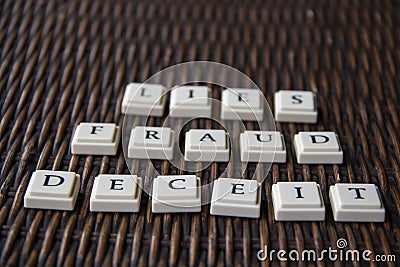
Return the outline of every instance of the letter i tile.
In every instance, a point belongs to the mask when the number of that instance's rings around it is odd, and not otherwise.
[[[272,197],[274,209],[275,220],[280,221],[322,221],[325,217],[325,209],[323,199],[322,199],[319,185],[315,182],[279,182],[272,186]]]

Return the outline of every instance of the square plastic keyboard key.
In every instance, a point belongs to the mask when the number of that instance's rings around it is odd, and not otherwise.
[[[24,207],[27,208],[51,209],[62,210],[73,210],[79,192],[80,184],[80,176],[74,172],[56,171],[38,170],[33,172],[24,197]]]
[[[134,175],[102,174],[95,178],[90,200],[90,210],[93,212],[139,212],[140,203],[142,179]]]
[[[189,148],[192,149],[202,149],[200,148],[209,149],[225,149],[227,144],[226,143],[226,132],[223,130],[201,130],[193,129],[189,131]]]
[[[280,99],[280,103],[283,110],[304,111],[314,111],[315,109],[315,104],[314,95],[312,92],[308,91],[299,91],[281,90],[278,95],[279,95],[278,101]]]
[[[168,200],[179,200],[180,198],[191,199],[198,199],[198,180],[196,176],[190,175],[186,176],[182,175],[183,176],[158,176],[157,180],[158,184],[158,188],[164,190],[159,190],[156,192],[159,199]]]
[[[317,122],[317,109],[316,100],[315,96],[313,92],[305,91],[281,90],[276,92],[274,97],[275,107],[275,117],[276,121],[283,122],[315,123]]]
[[[145,159],[173,159],[174,143],[174,131],[169,128],[165,127],[148,127],[138,126],[132,129],[128,146],[128,158]]]
[[[246,131],[240,135],[240,140],[241,162],[286,162],[286,149],[282,134],[280,132],[266,131]]]
[[[258,183],[254,180],[253,182],[249,182],[243,183],[243,179],[229,179],[229,182],[218,182],[218,193],[221,198],[218,200],[222,203],[230,204],[249,205],[253,205],[257,204],[258,198],[257,193]],[[227,194],[223,195],[224,191]]]
[[[71,150],[72,154],[85,155],[116,155],[120,139],[120,128],[112,123],[80,123],[76,128],[71,144]]]
[[[200,179],[194,175],[177,175],[175,176],[171,175],[169,176],[158,176],[153,182],[152,207],[152,212],[156,213],[179,212],[201,212],[201,196]]]
[[[373,184],[337,184],[330,187],[330,194],[329,194],[332,206],[335,221],[374,222],[382,222],[385,218],[385,211],[379,195],[377,187]]]
[[[211,117],[212,103],[210,96],[211,90],[206,86],[179,86],[171,90],[170,105],[170,116],[173,117]]]
[[[314,182],[279,182],[272,186],[272,195],[275,219],[279,221],[320,221],[325,219],[325,209],[321,194],[319,185]]]
[[[126,87],[125,93],[122,101],[121,112],[124,114],[149,116],[147,115],[156,116],[162,116],[164,111],[165,103],[165,88],[162,84],[157,84],[129,83]]]
[[[62,171],[55,172],[40,170],[33,172],[31,180],[32,181],[30,193],[31,196],[35,196],[67,198],[71,197],[74,193],[76,181],[76,174],[72,172],[60,172]]]
[[[343,152],[340,145],[338,137],[334,132],[301,132],[296,134],[294,138],[294,146],[298,163],[303,164],[341,164],[343,161]]]
[[[212,194],[211,207],[210,214],[215,215],[230,216],[243,217],[258,218],[260,214],[261,192],[260,184],[255,180],[250,180],[227,178],[220,178],[214,181],[214,186]]]
[[[144,145],[152,147],[167,147],[170,145],[171,141],[171,136],[173,131],[169,128],[165,127],[152,127],[137,126],[135,129],[133,137],[133,144],[137,146]]]
[[[230,88],[223,91],[222,93],[221,114],[221,118],[225,120],[240,120],[259,121],[263,120],[263,104],[261,92],[257,89]]]
[[[336,133],[332,132],[300,132],[298,135],[298,139],[301,150],[305,152],[336,152],[340,151],[340,147]]]
[[[212,130],[196,129],[192,129],[185,133],[185,161],[205,161],[209,162],[214,161],[221,162],[225,161],[229,161],[229,149],[228,138],[227,133],[223,130]]]
[[[79,142],[98,143],[111,143],[114,141],[117,130],[117,128],[115,124],[109,123],[103,123],[99,124],[91,123],[80,123],[78,127],[77,128],[77,141]]]

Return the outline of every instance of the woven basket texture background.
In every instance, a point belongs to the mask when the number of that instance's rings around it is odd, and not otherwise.
[[[0,7],[0,265],[79,266],[199,266],[227,266],[280,265],[278,261],[260,263],[256,258],[257,251],[267,245],[269,250],[335,249],[338,238],[346,238],[349,249],[370,250],[375,254],[393,254],[400,257],[400,2],[383,0],[329,1],[325,0],[273,1],[188,1],[184,0],[108,1],[73,0],[67,1],[2,0]],[[277,123],[276,128],[284,134],[288,153],[287,164],[274,164],[262,186],[262,210],[260,219],[209,216],[209,205],[204,205],[200,214],[151,214],[151,199],[145,193],[139,213],[91,213],[88,208],[94,178],[101,173],[129,173],[121,148],[116,156],[77,156],[70,153],[71,134],[79,122],[112,122],[122,125],[121,103],[126,83],[131,81],[142,82],[160,70],[175,64],[194,60],[205,60],[223,63],[240,70],[255,81],[272,107],[274,92],[280,89],[295,89],[310,90],[316,93],[319,107],[318,124]],[[23,209],[23,197],[32,172],[37,169],[70,170],[80,174],[82,183],[77,203],[73,212]],[[387,214],[385,223],[338,223],[333,220],[328,194],[329,186],[339,182],[372,183],[379,187]],[[271,185],[279,181],[303,181],[315,181],[320,184],[327,211],[325,222],[276,222],[273,215]],[[293,151],[293,137],[296,132],[309,130],[334,131],[339,135],[344,151],[344,163],[340,165],[302,165],[297,163]],[[214,163],[199,174],[203,182],[212,181],[226,168],[226,164]],[[163,161],[154,161],[162,174],[176,174],[180,171]],[[333,265],[330,261],[286,263],[290,265]],[[149,161],[142,161],[139,173],[145,177]],[[190,128],[211,126],[207,121],[201,121]],[[161,119],[153,119],[148,123],[159,126]],[[366,263],[346,262],[356,266]],[[336,262],[337,267],[346,263]]]

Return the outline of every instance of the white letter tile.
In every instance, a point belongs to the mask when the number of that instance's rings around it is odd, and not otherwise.
[[[173,158],[174,144],[174,131],[169,128],[165,127],[148,127],[138,126],[132,129],[128,147],[128,157],[138,159],[166,159],[168,160]]]
[[[80,176],[74,172],[58,171],[38,170],[33,172],[24,197],[24,207],[27,208],[47,209],[64,210],[73,210],[79,192],[80,184]]]
[[[261,92],[257,89],[230,88],[222,91],[221,118],[224,120],[234,120],[257,121],[263,121],[263,104]]]
[[[199,117],[211,117],[212,103],[210,96],[211,90],[206,86],[179,86],[171,90],[170,105],[170,117],[186,117],[190,118]]]
[[[338,137],[334,132],[300,132],[294,136],[294,146],[298,163],[303,164],[341,164],[343,161],[343,152],[340,145]]]
[[[322,221],[325,217],[325,209],[319,186],[316,182],[279,182],[272,186],[272,195],[274,210],[275,220],[280,221]]]
[[[259,183],[255,180],[250,180],[227,178],[220,178],[214,181],[214,186],[212,194],[211,207],[210,213],[213,215],[231,216],[242,217],[257,218],[260,216],[261,188]]]
[[[281,122],[317,123],[317,110],[316,99],[314,93],[309,91],[279,90],[281,91],[276,92],[274,97],[275,107],[275,120]]]
[[[194,175],[172,175],[168,176],[159,176],[153,180],[152,208],[152,213],[164,213],[187,212],[201,212],[201,196],[200,179]]]
[[[385,211],[377,187],[373,184],[358,184],[344,183],[331,186],[329,194],[333,213],[335,221],[362,222],[383,222],[385,219]]]
[[[85,155],[116,155],[120,139],[120,128],[112,123],[80,123],[76,128],[71,144],[71,150],[72,154]]]
[[[220,162],[225,162],[229,161],[229,150],[228,137],[227,133],[223,130],[214,130],[196,129],[192,129],[185,133],[185,161],[198,161],[209,162],[213,161]]]
[[[101,174],[95,178],[95,179],[90,199],[90,211],[95,212],[139,212],[141,193],[142,179],[134,175]]]
[[[164,95],[165,91],[165,86],[158,84],[129,83],[126,87],[125,93],[122,102],[121,111],[123,114],[148,116],[148,115],[161,117],[163,115],[165,104],[165,99]]]
[[[282,163],[286,162],[286,149],[284,141],[283,136],[280,132],[264,131],[246,131],[240,134],[240,140],[241,162],[275,162]]]

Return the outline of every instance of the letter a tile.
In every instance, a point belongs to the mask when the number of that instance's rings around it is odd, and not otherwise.
[[[214,130],[196,129],[192,129],[185,133],[185,161],[196,161],[209,162],[213,161],[218,162],[225,162],[229,161],[229,146],[228,137],[227,133],[223,130]]]

